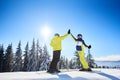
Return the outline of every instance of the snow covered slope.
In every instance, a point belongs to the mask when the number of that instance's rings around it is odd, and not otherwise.
[[[46,73],[46,71],[30,72],[12,72],[4,73],[0,73],[0,80],[120,80],[120,69],[95,69],[94,68],[95,72],[84,72],[76,70],[62,71],[61,73],[57,74],[52,74]]]

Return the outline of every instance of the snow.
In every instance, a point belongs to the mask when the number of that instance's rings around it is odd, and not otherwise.
[[[12,72],[0,73],[0,80],[120,80],[120,69],[91,69],[95,71],[93,72],[87,72],[86,70],[86,72],[75,70],[67,70],[69,71],[65,70],[60,70],[63,72],[56,74],[52,74],[46,73],[46,71],[29,72]]]

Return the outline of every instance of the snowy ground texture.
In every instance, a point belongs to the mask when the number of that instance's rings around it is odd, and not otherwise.
[[[60,70],[63,72],[56,74],[52,74],[46,73],[46,71],[29,72],[12,72],[4,73],[0,73],[0,80],[120,80],[120,69],[92,69],[96,71],[92,72],[85,72],[76,70],[72,70],[66,71],[68,70]]]

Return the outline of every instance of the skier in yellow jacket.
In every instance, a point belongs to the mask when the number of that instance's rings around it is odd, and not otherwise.
[[[84,56],[84,47],[86,47],[90,49],[91,47],[91,45],[89,45],[89,46],[85,44],[84,40],[82,38],[82,34],[78,34],[77,36],[77,40],[71,33],[72,38],[77,42],[76,49],[79,56],[79,59],[82,65],[82,69],[78,70],[81,71],[92,71],[90,67],[89,67],[87,62]]]
[[[57,68],[57,63],[59,62],[60,58],[61,51],[62,49],[62,45],[61,44],[63,39],[64,39],[70,34],[70,30],[68,30],[68,33],[62,36],[60,36],[57,32],[51,41],[50,44],[53,49],[53,58],[51,63],[50,66],[49,70],[46,72],[52,73],[56,72],[60,72]]]

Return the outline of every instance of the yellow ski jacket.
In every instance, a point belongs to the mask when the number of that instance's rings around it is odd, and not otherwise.
[[[54,36],[50,43],[50,44],[53,49],[53,51],[60,50],[62,50],[61,41],[66,38],[69,34],[66,34],[62,36],[57,37],[59,36]]]

